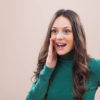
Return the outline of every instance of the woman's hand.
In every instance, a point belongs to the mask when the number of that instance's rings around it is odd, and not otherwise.
[[[57,57],[56,50],[54,48],[54,39],[52,38],[50,38],[50,43],[49,47],[48,54],[46,61],[46,65],[50,68],[54,68],[56,65],[57,61]]]

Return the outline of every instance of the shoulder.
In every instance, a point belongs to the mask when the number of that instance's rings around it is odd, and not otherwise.
[[[100,81],[100,59],[91,57],[88,62],[88,66],[91,74],[95,79],[95,80],[99,81],[98,80]]]
[[[100,59],[92,57],[91,57],[88,62],[88,66],[94,67],[96,69],[100,68]]]

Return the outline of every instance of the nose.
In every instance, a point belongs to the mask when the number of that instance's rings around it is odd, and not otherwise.
[[[56,39],[63,39],[63,35],[62,32],[60,32],[56,35]]]

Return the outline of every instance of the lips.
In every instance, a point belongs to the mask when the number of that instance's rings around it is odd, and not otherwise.
[[[56,42],[56,45],[59,46],[63,46],[68,45],[66,43],[58,42]]]
[[[60,42],[56,42],[56,48],[62,50],[60,49],[64,49],[67,44],[65,43]]]

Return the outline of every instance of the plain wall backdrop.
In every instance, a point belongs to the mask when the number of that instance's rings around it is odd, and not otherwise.
[[[27,94],[31,87],[32,83],[30,79],[33,73],[33,70],[35,70],[37,61],[38,54],[45,37],[49,23],[53,15],[58,9],[63,9],[61,8],[67,9],[71,9],[78,13],[85,29],[87,42],[87,47],[88,53],[92,56],[100,59],[100,0],[0,0],[0,100],[25,100]],[[95,96],[95,100],[100,100],[100,90],[98,87],[98,89]]]

